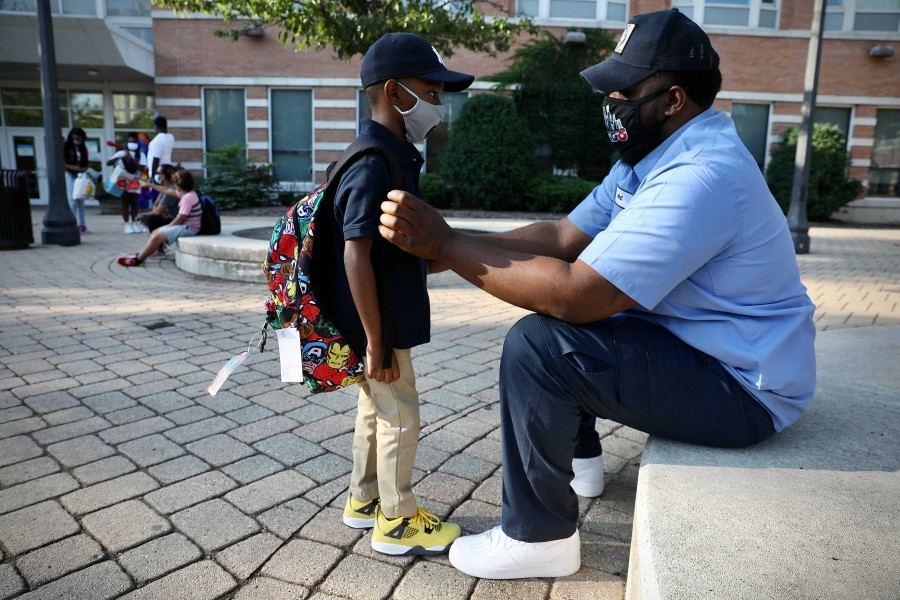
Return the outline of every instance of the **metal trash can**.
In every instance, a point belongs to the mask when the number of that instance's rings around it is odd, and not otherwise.
[[[15,170],[0,170],[0,250],[26,248],[34,242],[28,184],[29,171]]]

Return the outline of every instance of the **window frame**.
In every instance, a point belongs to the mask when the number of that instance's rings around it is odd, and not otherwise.
[[[709,27],[740,30],[755,29],[766,31],[775,31],[779,29],[782,0],[773,0],[769,2],[762,0],[746,0],[746,5],[720,0],[673,0],[671,5],[687,15],[694,22],[703,27]],[[747,25],[708,23],[706,17],[706,11],[708,7],[716,9],[745,8],[748,12]],[[774,13],[774,23],[772,27],[763,27],[759,25],[761,15],[765,12]],[[771,9],[766,5],[771,4]]]
[[[275,161],[274,118],[274,110],[273,93],[286,91],[303,92],[309,92],[309,116],[310,134],[309,143],[310,173],[308,179],[279,179],[279,184],[298,184],[311,185],[315,180],[316,165],[315,160],[315,89],[307,87],[270,87],[267,91],[269,108],[268,113],[269,164],[273,166],[273,174],[275,174]]]
[[[612,23],[625,25],[630,17],[629,9],[631,3],[626,0],[593,0],[595,7],[595,13],[594,18],[560,17],[551,17],[551,3],[555,0],[533,0],[538,2],[538,15],[527,15],[520,7],[521,0],[516,1],[516,15],[531,16],[537,25],[546,24],[561,26],[570,23],[583,25],[587,23]],[[609,4],[624,5],[624,19],[609,19]]]
[[[873,135],[872,155],[870,160],[868,180],[869,186],[867,197],[888,198],[893,198],[900,197],[900,162],[900,108],[888,107],[878,107]],[[898,140],[890,147],[896,147],[898,156],[896,165],[884,166],[876,166],[876,154],[879,150],[878,146],[879,138],[879,116],[884,111],[893,113],[893,117],[897,119],[897,123],[892,125],[898,129]],[[889,178],[893,173],[893,193],[890,193],[891,183],[882,184],[888,188],[884,193],[873,193],[873,187],[871,183],[873,171],[882,172],[886,172]]]
[[[860,11],[858,7],[858,0],[839,0],[839,4],[835,6],[831,6],[827,2],[825,7],[826,15],[826,19],[825,32],[832,32],[859,33],[872,34],[895,34],[900,33],[900,7],[896,10],[866,10]],[[861,12],[868,14],[885,14],[898,16],[898,28],[893,30],[881,29],[876,30],[864,29],[856,29],[855,26],[857,14]],[[827,22],[829,15],[840,14],[841,20],[841,28],[829,27]]]
[[[751,149],[743,139],[741,141],[756,161],[763,173],[767,167],[771,156],[770,146],[772,126],[773,104],[768,102],[756,102],[732,101],[732,105],[729,113],[733,121],[734,105],[740,105],[763,106],[767,108],[766,115],[766,123],[762,161],[761,165]],[[737,121],[735,125],[737,130]]]
[[[217,148],[210,148],[207,127],[207,93],[211,90],[217,91],[224,90],[240,90],[243,94],[243,142],[245,146],[245,155],[248,151],[247,112],[247,91],[245,86],[210,85],[201,87],[201,123],[202,153],[204,154]],[[205,160],[203,160],[203,171],[205,176],[209,176],[208,175],[205,165]]]

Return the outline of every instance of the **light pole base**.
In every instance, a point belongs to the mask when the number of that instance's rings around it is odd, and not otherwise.
[[[797,254],[808,254],[810,251],[810,237],[807,231],[796,231],[792,230],[791,235],[793,242],[796,255]]]
[[[74,221],[68,222],[54,222],[45,220],[41,233],[42,244],[47,245],[74,246],[80,244],[80,233]]]

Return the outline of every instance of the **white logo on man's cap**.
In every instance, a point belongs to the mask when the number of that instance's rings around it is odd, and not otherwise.
[[[444,62],[442,58],[436,49],[432,46],[431,48],[432,50],[435,54],[439,62],[443,67],[444,63]]]
[[[628,24],[623,32],[621,37],[617,45],[614,50],[614,52],[621,54],[623,51],[635,27],[635,24]]]

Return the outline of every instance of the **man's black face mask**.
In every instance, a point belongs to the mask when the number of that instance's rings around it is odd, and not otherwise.
[[[671,89],[667,87],[640,98],[632,100],[626,100],[616,99],[606,96],[603,101],[603,111],[605,124],[611,141],[620,155],[622,161],[630,166],[634,166],[650,152],[662,143],[661,129],[670,117],[666,117],[648,125],[642,123],[640,116],[640,106],[659,97]]]

